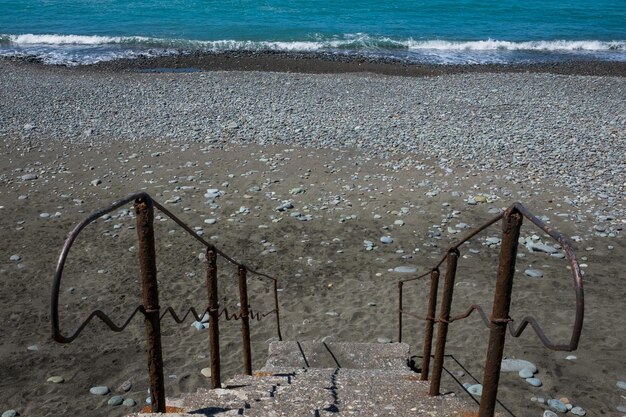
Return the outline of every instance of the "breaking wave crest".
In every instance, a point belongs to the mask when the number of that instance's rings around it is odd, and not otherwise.
[[[155,38],[136,36],[131,37],[42,34],[0,35],[0,56],[34,56],[46,63],[71,65],[88,64],[122,58],[168,55],[201,51],[207,52],[230,51],[269,51],[351,53],[367,55],[394,57],[416,61],[442,63],[507,62],[506,53],[520,53],[600,54],[603,59],[626,61],[626,41],[571,40],[507,41],[493,39],[469,41],[394,39],[387,37],[378,37],[358,33],[331,37],[312,35],[310,39],[289,41],[217,40],[211,41]]]

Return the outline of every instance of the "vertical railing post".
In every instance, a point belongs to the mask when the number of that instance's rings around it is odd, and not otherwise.
[[[148,363],[152,402],[151,407],[153,413],[164,413],[166,410],[160,326],[160,311],[158,293],[156,258],[153,223],[154,219],[153,201],[147,195],[136,200],[135,205],[136,220],[139,250],[138,250],[142,287],[142,299],[145,319],[144,320],[147,337]]]
[[[483,380],[483,389],[480,404],[479,417],[494,417],[496,399],[507,326],[509,321],[509,312],[518,242],[523,216],[515,210],[507,210],[503,218],[503,233],[492,313],[490,319],[490,334]]]
[[[279,303],[278,300],[278,282],[275,278],[273,281],[274,302],[275,306],[277,331],[278,335],[279,341],[282,341],[282,337],[280,323]]]
[[[399,282],[398,283],[398,343],[402,342],[402,317],[403,311],[402,313],[403,307],[403,282],[401,281]]]
[[[243,352],[244,372],[248,375],[252,375],[252,373],[250,339],[249,314],[247,287],[247,272],[245,267],[239,266],[238,272],[239,284],[240,306],[241,328],[243,343]]]
[[[431,357],[433,333],[434,328],[436,308],[439,277],[440,273],[438,269],[436,269],[431,272],[431,277],[429,299],[427,314],[423,350],[423,355],[420,378],[423,381],[428,380],[430,361]]]
[[[453,249],[448,252],[447,259],[447,267],[444,284],[444,288],[441,303],[434,361],[432,378],[430,386],[429,395],[434,396],[439,395],[440,386],[445,352],[445,348],[453,294],[455,278],[459,253],[457,249]]]
[[[212,389],[221,388],[220,350],[219,337],[219,313],[218,294],[217,271],[217,257],[215,251],[208,247],[206,255],[208,264],[207,271],[208,310],[209,316],[209,335],[211,374],[211,385]]]

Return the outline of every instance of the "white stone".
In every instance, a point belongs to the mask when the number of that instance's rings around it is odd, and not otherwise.
[[[535,365],[528,361],[520,359],[504,359],[501,363],[501,372],[519,372],[523,369],[528,368],[533,374],[537,373],[537,369]]]

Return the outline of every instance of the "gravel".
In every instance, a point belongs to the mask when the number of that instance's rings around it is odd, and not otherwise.
[[[12,103],[0,107],[0,138],[38,139],[88,143],[118,139],[209,142],[215,144],[224,142],[299,145],[328,148],[357,147],[368,155],[393,159],[396,165],[417,166],[420,154],[437,158],[443,168],[465,167],[474,172],[501,170],[514,182],[528,183],[531,187],[542,182],[570,189],[572,206],[594,198],[602,211],[622,210],[626,180],[626,99],[626,79],[622,77],[559,75],[541,73],[457,74],[417,78],[354,74],[303,74],[260,72],[199,72],[190,74],[77,71],[61,68],[17,65],[0,61],[0,103]]]

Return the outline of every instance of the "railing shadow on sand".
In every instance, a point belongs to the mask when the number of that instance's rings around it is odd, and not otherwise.
[[[127,327],[137,313],[143,314],[146,332],[148,357],[148,366],[152,401],[151,406],[152,412],[166,412],[160,322],[168,314],[178,323],[183,323],[191,314],[197,321],[201,321],[205,314],[209,314],[209,337],[211,368],[211,388],[221,387],[219,328],[219,319],[221,315],[227,320],[241,320],[243,361],[244,373],[252,375],[252,366],[250,342],[250,318],[257,321],[274,313],[278,339],[282,340],[279,309],[277,279],[265,274],[254,270],[235,260],[201,237],[176,216],[143,191],[129,196],[93,213],[77,225],[69,234],[63,246],[57,264],[52,291],[51,304],[52,338],[59,343],[69,343],[76,339],[86,326],[96,317],[106,324],[113,332],[121,332]],[[138,252],[142,290],[142,302],[122,325],[117,325],[101,310],[94,310],[70,336],[62,335],[59,322],[59,292],[64,268],[69,252],[77,237],[86,226],[109,213],[132,202],[134,203],[138,241]],[[206,248],[207,268],[206,277],[208,301],[207,309],[199,312],[191,306],[180,318],[172,307],[160,309],[157,278],[155,240],[153,223],[155,207],[176,223]],[[220,309],[218,302],[217,260],[218,255],[238,268],[239,312],[229,313],[226,308]],[[273,284],[274,309],[264,313],[253,311],[248,304],[247,281],[248,273]]]
[[[469,317],[476,310],[485,324],[490,330],[489,339],[483,377],[483,386],[478,417],[493,417],[494,413],[506,332],[507,327],[512,337],[519,337],[529,324],[547,349],[559,351],[573,351],[577,349],[582,329],[584,313],[584,299],[582,275],[571,243],[568,238],[551,228],[531,213],[521,203],[514,203],[503,212],[463,238],[450,247],[438,263],[429,271],[421,275],[403,280],[398,282],[398,340],[402,341],[402,318],[406,315],[426,322],[421,369],[421,380],[428,380],[435,322],[438,326],[429,396],[439,395],[448,327],[450,323]],[[554,343],[548,338],[536,319],[531,316],[524,317],[515,328],[514,321],[509,315],[518,244],[523,218],[527,219],[561,245],[572,273],[576,307],[573,329],[569,342],[562,344]],[[460,254],[459,247],[500,220],[502,221],[502,236],[492,313],[488,317],[481,305],[471,304],[464,313],[451,317],[451,309],[457,265]],[[426,316],[421,316],[405,310],[403,306],[403,286],[407,283],[423,279],[430,276],[430,288]],[[436,318],[438,287],[441,267],[445,261],[446,267],[443,292],[438,318]]]

